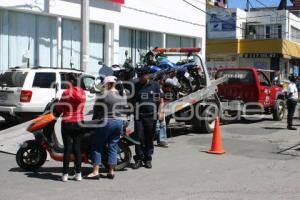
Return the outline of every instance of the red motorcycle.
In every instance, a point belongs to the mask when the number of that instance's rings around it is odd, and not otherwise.
[[[45,113],[39,117],[33,120],[27,129],[27,131],[33,134],[35,138],[34,140],[25,141],[20,147],[16,155],[16,161],[19,167],[27,171],[34,171],[39,169],[45,162],[47,158],[47,151],[51,158],[56,161],[63,161],[63,146],[59,142],[55,133],[55,129],[54,127],[57,120],[56,114],[50,111],[53,106],[57,100],[54,100],[47,105]],[[117,170],[121,170],[129,165],[132,157],[132,154],[130,149],[130,145],[139,145],[139,143],[130,137],[133,132],[127,128],[124,134],[122,135],[118,145],[119,146],[118,155],[118,162],[115,168]],[[83,137],[81,142],[82,162],[87,164],[91,162],[90,160],[91,148],[91,136],[94,132],[95,127],[101,122],[98,120],[94,120],[90,121],[85,121],[83,126],[84,132]],[[103,163],[105,167],[107,167],[108,153],[105,148],[103,158]],[[73,154],[71,154],[70,161],[74,161],[75,158]]]

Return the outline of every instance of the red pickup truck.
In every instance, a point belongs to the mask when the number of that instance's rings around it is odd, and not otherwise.
[[[282,86],[275,85],[270,81],[266,75],[263,70],[260,70],[254,67],[234,67],[230,68],[226,68],[220,69],[215,73],[217,78],[224,76],[228,77],[228,81],[222,84],[218,85],[218,96],[220,97],[222,105],[222,111],[225,112],[231,116],[235,116],[239,113],[243,115],[248,113],[254,114],[272,114],[274,120],[282,120],[284,116],[285,111],[285,107],[284,100],[285,97]],[[259,112],[255,113],[254,110],[260,110]],[[240,106],[231,106],[238,104]]]

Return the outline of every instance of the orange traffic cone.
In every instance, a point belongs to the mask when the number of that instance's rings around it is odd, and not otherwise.
[[[211,149],[206,153],[215,154],[224,154],[225,152],[222,145],[221,131],[220,128],[219,119],[220,118],[216,117],[214,130],[212,142]]]

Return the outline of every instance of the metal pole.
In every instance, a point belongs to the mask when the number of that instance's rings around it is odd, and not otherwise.
[[[88,53],[89,41],[89,0],[81,0],[81,54],[80,58],[81,62],[80,69],[85,72],[88,66],[89,52]]]
[[[250,9],[250,2],[251,1],[247,0],[246,7],[246,8],[249,13]]]

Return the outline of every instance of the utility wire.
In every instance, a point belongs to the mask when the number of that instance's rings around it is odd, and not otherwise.
[[[172,17],[169,16],[156,13],[147,11],[145,10],[140,9],[128,6],[122,5],[122,7],[128,9],[133,10],[135,11],[144,13],[152,15],[161,17],[169,19],[176,21],[177,21],[193,25],[204,27],[205,27],[207,26],[202,24],[196,23],[195,23],[184,20]]]

